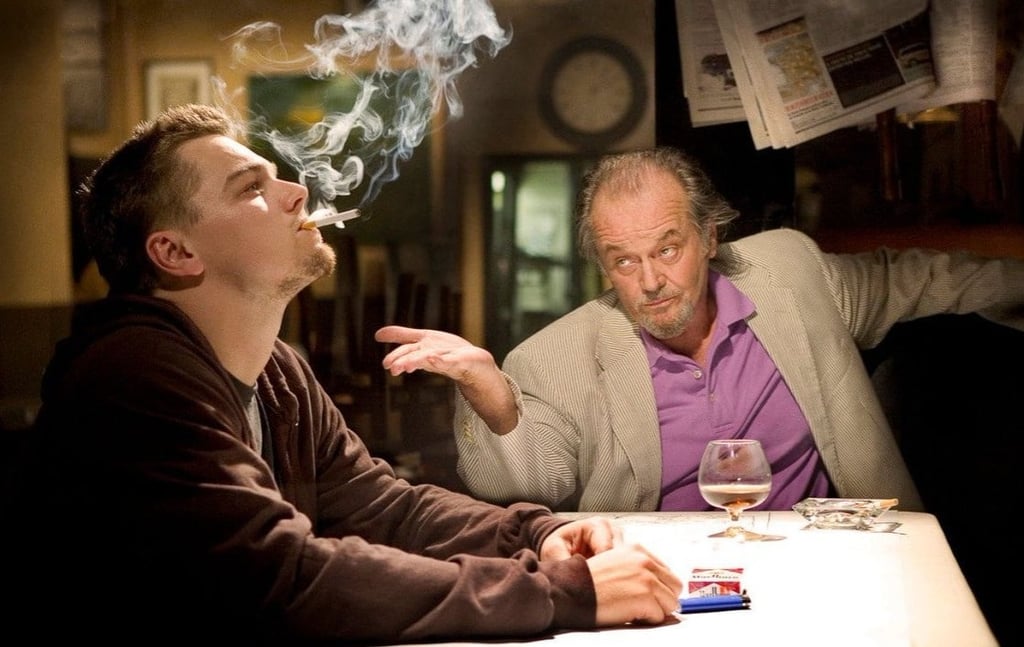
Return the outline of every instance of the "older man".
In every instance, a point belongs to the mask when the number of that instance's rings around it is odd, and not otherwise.
[[[1024,262],[913,249],[852,255],[824,254],[810,238],[794,230],[767,231],[729,243],[719,242],[736,213],[719,195],[696,163],[677,149],[661,148],[608,156],[588,175],[577,206],[582,253],[597,262],[613,288],[556,321],[512,349],[499,370],[489,352],[448,333],[390,326],[377,331],[377,340],[400,344],[385,357],[384,366],[394,374],[425,369],[452,377],[461,395],[455,418],[460,475],[474,494],[493,501],[527,500],[578,510],[707,510],[696,483],[699,459],[707,440],[742,436],[761,440],[773,468],[773,489],[762,509],[786,509],[806,496],[898,497],[902,509],[919,509],[922,504],[861,360],[860,351],[878,344],[895,323],[934,314],[974,312],[1024,330]]]

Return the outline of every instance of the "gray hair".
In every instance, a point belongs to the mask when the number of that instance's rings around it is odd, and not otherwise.
[[[576,204],[577,240],[580,252],[585,259],[600,265],[591,216],[593,201],[598,192],[603,189],[636,191],[641,187],[645,171],[657,169],[668,171],[678,180],[690,203],[690,214],[705,246],[710,245],[710,233],[715,230],[718,241],[724,240],[729,225],[739,214],[715,188],[709,178],[696,160],[678,149],[670,147],[658,147],[650,149],[608,155],[601,158],[585,176],[583,187],[578,195]]]

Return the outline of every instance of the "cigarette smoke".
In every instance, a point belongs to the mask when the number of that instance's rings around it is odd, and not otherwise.
[[[315,22],[314,41],[306,45],[303,55],[289,58],[282,44],[280,26],[271,22],[251,23],[230,35],[234,59],[248,67],[279,71],[305,70],[310,77],[323,80],[340,74],[354,81],[359,92],[349,113],[328,114],[302,133],[282,133],[255,117],[250,123],[250,136],[265,141],[297,172],[299,181],[310,189],[310,211],[328,204],[338,197],[350,195],[365,179],[369,180],[359,206],[372,202],[384,184],[398,178],[400,163],[409,159],[439,114],[443,119],[462,117],[463,106],[454,82],[463,71],[478,64],[478,52],[493,57],[510,41],[510,35],[498,25],[493,11],[486,0],[378,0],[356,15],[324,15]],[[390,123],[370,106],[373,98],[385,97],[390,107]]]

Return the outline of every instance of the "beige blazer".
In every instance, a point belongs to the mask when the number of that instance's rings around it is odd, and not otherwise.
[[[901,510],[921,510],[921,501],[862,361],[859,350],[876,346],[895,323],[934,314],[976,312],[993,320],[1024,330],[1024,262],[913,250],[880,250],[874,254],[824,255],[808,236],[781,228],[722,245],[712,264],[756,304],[748,323],[778,367],[806,417],[828,473],[841,497],[899,497]],[[520,408],[520,424],[504,437],[493,434],[460,396],[455,416],[459,474],[475,496],[499,502],[530,500],[557,508],[587,511],[657,510],[661,481],[660,433],[648,363],[636,326],[621,309],[614,292],[608,292],[550,324],[510,352],[502,366]]]

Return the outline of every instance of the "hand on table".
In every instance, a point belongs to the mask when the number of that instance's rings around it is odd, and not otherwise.
[[[622,544],[622,530],[605,518],[591,517],[570,522],[558,528],[549,535],[542,544],[539,555],[542,560],[555,560],[566,559],[578,554],[588,558]]]
[[[661,624],[678,609],[683,584],[667,565],[641,545],[628,544],[600,553],[587,560],[594,583],[597,602],[597,626],[608,626],[632,622],[648,624]]]
[[[597,626],[611,626],[631,622],[658,624],[665,621],[678,607],[683,583],[663,561],[639,544],[623,544],[621,531],[607,520],[595,517],[572,522],[555,530],[545,541],[540,550],[541,559],[564,559],[576,554],[585,555],[594,582],[597,604]]]

